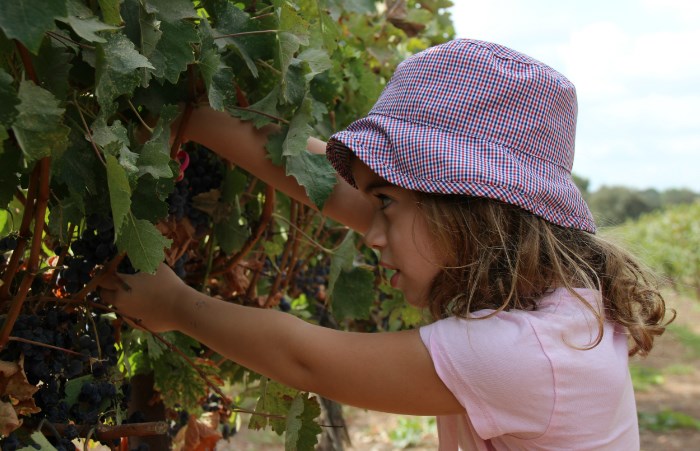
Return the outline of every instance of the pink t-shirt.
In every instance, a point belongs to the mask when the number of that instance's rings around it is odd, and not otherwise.
[[[441,450],[629,450],[640,449],[635,400],[628,365],[627,337],[624,329],[606,321],[601,343],[589,350],[574,349],[588,346],[597,337],[598,323],[590,310],[565,289],[560,288],[542,297],[537,311],[519,311],[501,312],[488,319],[470,320],[451,318],[441,320],[420,329],[422,339],[432,358],[438,375],[466,410],[465,414],[438,417],[438,430]],[[599,293],[591,290],[575,290],[600,312],[601,306]],[[485,310],[474,313],[477,317],[489,315],[493,310]]]

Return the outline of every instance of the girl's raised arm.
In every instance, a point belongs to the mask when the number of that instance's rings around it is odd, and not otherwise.
[[[231,116],[227,113],[214,110],[208,106],[202,106],[194,109],[187,126],[185,138],[199,143],[211,149],[219,155],[237,165],[289,196],[311,207],[316,208],[306,194],[305,189],[299,185],[294,177],[286,175],[284,167],[274,165],[267,157],[265,146],[268,134],[275,130],[269,127],[258,130],[250,123]],[[362,233],[366,232],[372,213],[371,204],[355,189],[338,176],[338,182],[323,209],[323,214]],[[325,153],[325,142],[314,138],[308,138],[307,151],[319,154]]]

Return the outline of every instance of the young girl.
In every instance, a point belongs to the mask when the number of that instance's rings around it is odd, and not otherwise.
[[[540,62],[496,44],[470,40],[455,40],[419,53],[402,63],[369,115],[333,136],[327,145],[310,138],[309,152],[326,152],[340,179],[323,213],[363,233],[367,244],[381,253],[381,265],[395,271],[390,281],[412,305],[429,310],[436,321],[419,329],[392,333],[350,333],[315,326],[282,312],[245,307],[213,299],[187,286],[164,264],[155,275],[121,276],[132,289],[127,292],[114,283],[103,290],[104,299],[154,331],[180,330],[236,362],[280,382],[354,406],[400,414],[437,415],[441,450],[472,449],[584,449],[631,450],[640,447],[635,402],[628,366],[628,355],[649,353],[655,337],[664,331],[665,302],[638,263],[627,253],[596,236],[593,218],[571,178],[577,105],[574,88],[566,78]],[[302,187],[266,158],[265,135],[227,114],[200,107],[193,115],[186,134],[301,202],[310,203]]]

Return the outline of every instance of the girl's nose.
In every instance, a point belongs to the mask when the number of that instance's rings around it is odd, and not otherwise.
[[[369,228],[366,232],[364,237],[364,241],[367,246],[374,249],[381,250],[386,246],[387,242],[385,230],[386,226],[381,216],[382,215],[375,214]]]

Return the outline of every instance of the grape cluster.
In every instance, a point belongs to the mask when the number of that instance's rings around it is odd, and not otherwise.
[[[99,414],[105,410],[103,400],[116,401],[121,397],[117,389],[108,378],[108,370],[116,365],[118,358],[113,328],[109,320],[93,313],[81,316],[75,312],[69,312],[59,306],[47,306],[36,313],[19,315],[13,329],[12,336],[70,351],[66,352],[23,341],[11,340],[0,353],[0,361],[17,361],[24,358],[24,369],[28,382],[39,387],[33,399],[41,411],[33,416],[38,419],[45,419],[52,423],[65,424],[71,421],[81,424],[98,424]],[[92,378],[83,384],[78,401],[71,406],[65,402],[67,382],[78,377],[91,374]],[[74,435],[67,433],[59,439],[50,437],[57,449],[74,450],[70,441],[78,435],[76,430]],[[8,438],[3,442],[2,449],[14,449],[13,441]],[[96,399],[94,390],[101,398]]]
[[[95,267],[108,261],[117,254],[117,248],[115,244],[114,225],[112,219],[107,216],[93,215],[87,216],[86,225],[80,237],[71,244],[72,255],[67,255],[64,260],[65,268],[60,270],[57,284],[63,287],[67,293],[75,293],[81,290],[92,278]],[[124,273],[134,273],[135,271],[126,257],[120,264],[118,271]]]
[[[301,261],[298,261],[294,280],[292,284],[293,288],[306,295],[310,299],[318,299],[323,291],[327,287],[330,268],[330,264],[326,262],[320,262],[312,266],[302,266],[305,264]]]
[[[219,187],[223,179],[223,165],[216,155],[206,147],[191,142],[186,149],[189,156],[189,163],[185,169],[183,178],[175,184],[175,189],[168,198],[169,213],[179,220],[187,216],[195,227],[207,226],[210,217],[204,212],[193,207],[192,202],[193,197]]]

